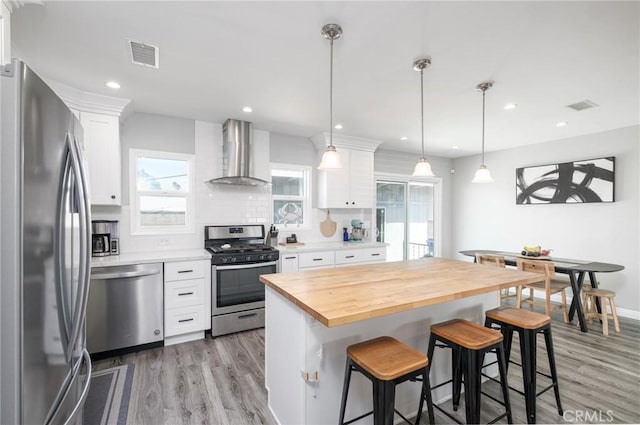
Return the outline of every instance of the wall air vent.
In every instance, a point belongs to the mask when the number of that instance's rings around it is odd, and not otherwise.
[[[599,106],[599,105],[587,99],[584,100],[573,104],[567,105],[567,107],[579,112],[588,109]]]
[[[159,68],[159,48],[155,46],[148,45],[140,42],[129,41],[130,44],[132,61],[135,64],[156,68]]]

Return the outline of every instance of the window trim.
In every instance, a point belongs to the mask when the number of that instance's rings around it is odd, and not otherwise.
[[[130,216],[130,235],[154,235],[195,233],[195,190],[194,186],[195,178],[195,155],[191,154],[130,148],[129,151],[129,182]],[[172,192],[144,191],[139,191],[137,187],[137,157],[173,160],[186,161],[188,169],[188,178],[189,190],[184,194]],[[139,200],[140,196],[155,196],[185,198],[186,204],[185,225],[165,226],[142,226],[140,221]]]
[[[274,216],[274,200],[298,200],[302,199],[303,203],[306,207],[303,207],[303,224],[281,224],[273,223],[277,229],[282,231],[287,230],[299,229],[304,230],[311,229],[312,199],[312,195],[311,191],[312,185],[312,166],[270,162],[270,169],[269,167],[271,179],[273,182],[273,169],[276,169],[292,171],[302,171],[304,176],[304,196],[300,197],[296,196],[278,195],[274,195],[272,190],[271,197],[271,214],[270,216],[272,220]]]

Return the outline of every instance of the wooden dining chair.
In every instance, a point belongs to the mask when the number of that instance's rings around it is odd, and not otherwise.
[[[493,266],[498,267],[505,268],[505,261],[503,256],[496,255],[482,254],[476,253],[475,257],[478,264],[484,264]],[[500,305],[504,299],[512,298],[516,298],[516,292],[511,293],[511,288],[504,288],[499,291],[498,300]]]
[[[566,299],[566,288],[571,286],[569,282],[554,280],[555,272],[555,266],[553,262],[541,260],[531,260],[517,259],[517,266],[518,270],[543,274],[544,276],[541,281],[520,286],[517,290],[516,297],[516,306],[520,309],[523,302],[528,304],[531,311],[535,305],[544,306],[546,315],[551,316],[552,310],[562,310],[563,314],[564,323],[569,323]],[[551,295],[561,293],[561,303],[552,307],[551,300]],[[545,295],[544,302],[535,301],[534,294],[535,291],[544,291]],[[529,289],[528,297],[523,300],[522,295],[523,289]]]

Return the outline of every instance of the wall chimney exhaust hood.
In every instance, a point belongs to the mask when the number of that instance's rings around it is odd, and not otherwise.
[[[207,183],[216,184],[228,184],[250,186],[267,186],[271,184],[270,182],[251,176],[252,162],[251,151],[251,147],[253,136],[253,126],[251,122],[232,119],[227,119],[223,125],[223,177],[211,179]]]

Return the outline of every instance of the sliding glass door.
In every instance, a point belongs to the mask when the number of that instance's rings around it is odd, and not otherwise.
[[[377,241],[388,243],[387,254],[388,261],[397,261],[407,259],[415,259],[436,254],[437,243],[436,238],[436,206],[437,198],[436,183],[397,178],[377,178],[376,195],[377,199],[376,213]]]

